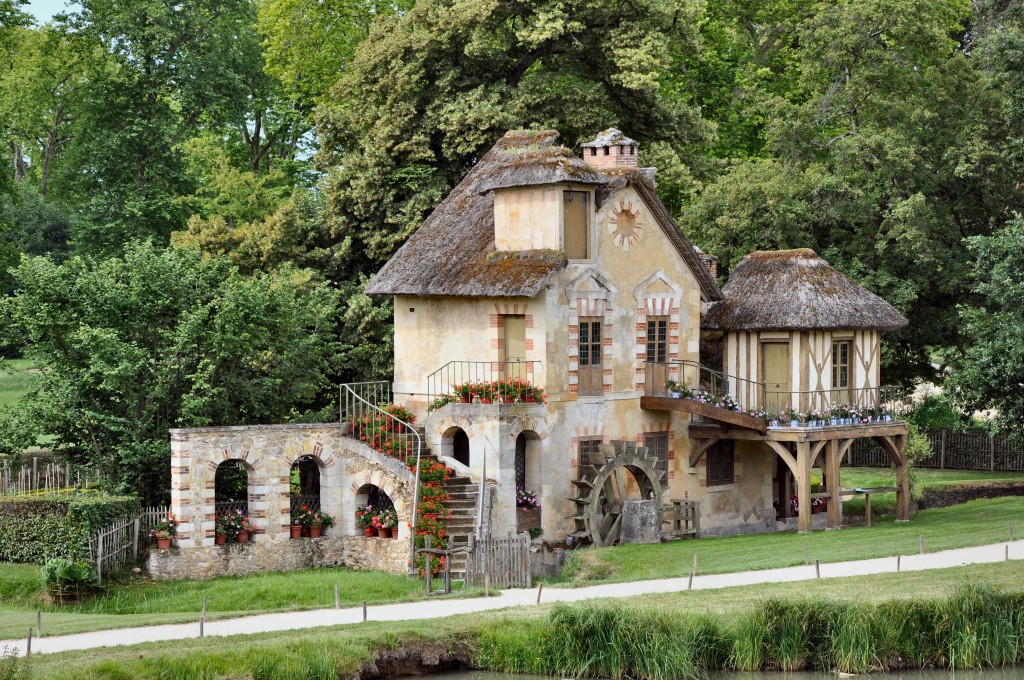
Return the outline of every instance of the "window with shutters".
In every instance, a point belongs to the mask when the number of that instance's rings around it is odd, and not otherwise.
[[[656,469],[663,472],[667,472],[668,468],[668,457],[669,437],[668,432],[647,433],[644,438],[644,444],[647,449],[649,454],[655,458],[656,462]]]
[[[663,363],[667,361],[668,353],[668,330],[669,322],[668,317],[661,316],[657,317],[648,317],[647,324],[646,355],[647,362],[652,363]]]
[[[579,395],[602,395],[602,321],[598,318],[586,317],[579,320],[578,380]]]
[[[735,455],[734,442],[730,441],[720,441],[712,446],[706,454],[707,468],[707,486],[724,485],[734,483],[734,459]]]

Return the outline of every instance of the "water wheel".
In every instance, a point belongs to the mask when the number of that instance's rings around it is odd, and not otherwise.
[[[575,530],[569,535],[576,541],[601,546],[615,545],[620,539],[623,503],[630,499],[627,492],[630,475],[639,489],[638,498],[646,500],[654,500],[656,508],[661,509],[663,490],[661,481],[664,473],[656,469],[656,459],[648,454],[647,449],[632,442],[615,441],[608,445],[599,445],[597,453],[590,453],[590,461],[581,461],[579,479],[572,481],[576,488],[576,496],[569,498],[576,506],[576,512],[570,517],[575,523]]]

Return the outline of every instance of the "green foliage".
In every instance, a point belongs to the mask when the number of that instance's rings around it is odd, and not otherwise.
[[[244,277],[223,258],[206,258],[185,249],[160,250],[145,242],[126,245],[124,257],[106,260],[75,257],[60,266],[43,258],[30,258],[18,269],[19,292],[4,306],[13,330],[30,343],[28,354],[48,370],[35,374],[34,391],[20,403],[18,418],[5,418],[6,438],[30,444],[39,431],[55,436],[52,448],[73,462],[92,465],[116,488],[138,492],[148,502],[165,501],[169,484],[168,428],[220,424],[283,422],[334,400],[334,393],[326,388],[335,348],[334,324],[338,296],[328,287],[294,271]]]
[[[218,465],[215,475],[215,495],[218,502],[243,501],[248,499],[248,470],[243,462],[239,460],[228,460]]]
[[[87,562],[75,561],[65,558],[55,558],[47,561],[41,571],[41,577],[42,585],[49,595],[59,602],[76,601],[89,594],[99,586],[97,571]]]
[[[142,511],[139,500],[133,497],[89,493],[66,496],[33,495],[0,498],[0,561],[40,563],[58,557],[73,560],[87,559],[89,555],[88,541],[95,532],[127,517],[136,516]]]
[[[949,382],[950,393],[959,405],[967,411],[994,410],[995,423],[1003,430],[1019,437],[1024,435],[1024,313],[1024,250],[1020,247],[1024,239],[1024,217],[1016,214],[1011,222],[991,236],[979,236],[969,239],[970,252],[974,256],[975,292],[978,296],[978,305],[972,306],[964,305],[959,309],[966,341],[954,361],[955,369]]]
[[[18,657],[16,648],[9,648],[4,646],[0,653],[0,680],[29,680],[31,676],[27,659]]]

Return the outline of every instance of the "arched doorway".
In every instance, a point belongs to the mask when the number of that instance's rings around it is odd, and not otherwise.
[[[225,533],[227,541],[243,540],[240,536],[243,532],[247,540],[251,524],[249,516],[249,498],[250,486],[249,467],[240,459],[231,459],[222,462],[217,466],[214,483],[214,503],[217,533]]]
[[[460,427],[451,427],[442,436],[442,454],[452,458],[461,464],[470,467],[470,447],[469,438],[466,432]]]
[[[516,437],[514,462],[517,512],[517,528],[519,532],[528,531],[535,537],[540,535],[540,528],[542,523],[541,506],[538,495],[542,481],[542,473],[540,449],[541,439],[534,431],[523,431]]]
[[[289,480],[290,484],[291,506],[292,510],[300,506],[306,506],[309,511],[317,511],[321,509],[321,476],[320,463],[314,456],[302,456],[292,464]]]
[[[369,536],[383,537],[380,530],[385,527],[389,530],[389,534],[397,534],[397,512],[393,501],[387,493],[379,487],[372,484],[365,484],[356,491],[356,511],[355,524],[357,532]]]

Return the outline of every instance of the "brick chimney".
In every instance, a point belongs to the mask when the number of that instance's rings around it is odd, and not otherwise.
[[[695,251],[702,262],[708,270],[713,278],[717,279],[718,273],[718,257],[704,253],[699,247],[694,246]]]
[[[638,143],[627,137],[619,130],[613,127],[608,129],[601,133],[592,141],[582,144],[583,154],[583,161],[597,168],[608,168],[620,166],[637,167]]]

